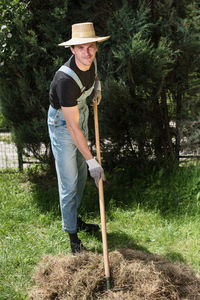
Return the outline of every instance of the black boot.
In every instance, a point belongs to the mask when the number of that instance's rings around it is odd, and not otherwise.
[[[99,225],[95,224],[90,224],[86,223],[80,218],[78,218],[77,221],[77,230],[80,231],[84,231],[92,234],[93,233],[94,233],[100,230],[100,229]]]
[[[79,253],[84,250],[85,250],[85,249],[80,239],[78,238],[77,233],[73,234],[69,234],[70,240],[71,249],[71,253]]]

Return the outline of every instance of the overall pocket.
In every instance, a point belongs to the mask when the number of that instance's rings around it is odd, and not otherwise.
[[[52,125],[56,127],[66,125],[66,122],[63,114],[62,111],[57,110],[55,109],[51,106],[49,107],[48,116],[48,124],[51,125]]]

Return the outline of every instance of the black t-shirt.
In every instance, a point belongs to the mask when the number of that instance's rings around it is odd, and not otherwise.
[[[50,86],[49,97],[50,103],[55,109],[59,109],[61,106],[66,107],[71,107],[77,105],[77,100],[81,95],[81,91],[79,87],[73,78],[61,71],[57,71],[52,81]],[[81,71],[77,66],[75,62],[75,59],[74,54],[64,65],[71,68],[78,76],[86,90],[88,90],[93,85],[95,78],[95,68],[94,63],[93,63],[88,71]]]

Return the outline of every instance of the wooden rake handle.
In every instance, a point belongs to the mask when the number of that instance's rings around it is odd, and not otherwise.
[[[107,289],[110,289],[110,277],[109,258],[108,253],[107,238],[106,227],[105,212],[104,197],[103,182],[102,178],[100,178],[99,183],[99,195],[100,215],[101,219],[102,235],[103,249],[104,263],[105,273],[107,285]],[[97,101],[95,101],[93,106],[94,112],[95,135],[96,141],[96,149],[97,159],[100,165],[101,165],[101,159],[100,146],[99,131],[98,118],[98,114]]]

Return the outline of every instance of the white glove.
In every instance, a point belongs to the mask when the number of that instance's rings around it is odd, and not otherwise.
[[[88,164],[89,170],[91,176],[95,181],[95,183],[98,189],[98,187],[100,176],[105,182],[105,177],[103,168],[101,166],[96,160],[94,157],[93,159],[87,160],[86,163]]]
[[[100,102],[102,97],[101,92],[101,84],[100,80],[97,79],[94,86],[94,96],[92,100],[93,102],[97,101],[98,106]]]

